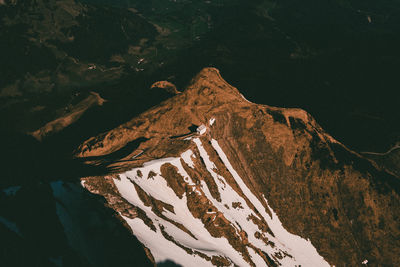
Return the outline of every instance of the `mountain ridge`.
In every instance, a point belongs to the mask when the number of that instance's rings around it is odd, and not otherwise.
[[[76,156],[90,164],[108,166],[110,175],[82,178],[82,183],[90,192],[104,196],[108,206],[114,209],[123,222],[143,244],[151,260],[155,263],[167,259],[174,260],[186,266],[188,258],[220,266],[249,264],[253,266],[289,264],[307,264],[307,260],[318,257],[334,266],[358,265],[366,261],[372,264],[396,264],[399,260],[399,242],[395,237],[400,228],[397,220],[400,216],[396,208],[400,202],[398,179],[379,169],[370,161],[350,150],[327,134],[308,113],[300,109],[284,109],[254,104],[245,100],[238,90],[228,84],[215,68],[205,68],[195,77],[184,92],[165,101],[115,129],[85,141],[77,150]],[[303,251],[307,246],[293,247],[281,238],[294,234],[315,249]],[[212,250],[206,253],[197,247],[198,239],[204,237]],[[132,142],[125,154],[111,160],[104,157],[116,153]],[[172,246],[167,254],[177,255],[171,259],[156,243]],[[282,235],[273,222],[276,217],[287,234]],[[188,231],[201,220],[204,229],[196,228],[197,232]],[[206,125],[207,132],[202,134],[194,130],[201,125]],[[228,242],[218,247],[215,238],[224,239]]]
[[[301,120],[304,125],[309,125],[313,129],[317,130],[319,135],[323,140],[338,144],[340,143],[322,129],[311,115],[304,110],[299,108],[279,108],[251,103],[240,93],[238,89],[227,83],[222,77],[218,69],[214,68],[203,68],[192,80],[182,94],[175,96],[164,101],[138,116],[114,129],[95,137],[90,138],[78,147],[75,153],[75,157],[85,159],[85,157],[101,156],[112,153],[121,148],[128,143],[139,138],[150,138],[153,134],[155,135],[168,133],[172,137],[186,134],[191,126],[196,125],[207,124],[207,118],[212,118],[218,109],[223,109],[233,103],[242,106],[254,106],[268,109],[273,119],[291,127],[291,122],[295,128]],[[180,124],[173,124],[157,122],[167,112],[175,113],[184,112],[188,110],[191,105],[191,111],[196,110],[195,114]],[[150,130],[146,133],[147,129],[151,123],[145,122],[145,119],[155,115],[152,119],[153,123]],[[183,107],[178,107],[176,112],[173,108],[179,105],[183,105]],[[127,138],[116,138],[116,136],[124,136]],[[99,145],[92,148],[92,143]],[[260,110],[260,115],[266,111]]]

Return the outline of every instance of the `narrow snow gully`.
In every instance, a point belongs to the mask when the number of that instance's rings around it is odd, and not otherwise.
[[[310,241],[290,233],[285,229],[265,198],[260,200],[253,194],[233,167],[216,139],[211,139],[210,146],[206,136],[191,139],[195,146],[184,152],[179,157],[154,160],[146,163],[141,167],[130,170],[113,179],[115,185],[120,195],[138,210],[136,218],[129,218],[119,213],[128,224],[134,234],[150,252],[155,262],[173,261],[183,266],[267,266],[273,263],[285,266],[330,266],[319,254]],[[220,162],[213,162],[217,156]],[[267,208],[272,215],[268,215]]]

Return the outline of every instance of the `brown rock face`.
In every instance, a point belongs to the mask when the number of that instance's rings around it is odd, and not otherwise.
[[[175,85],[170,82],[166,81],[157,81],[159,82],[155,82],[151,87],[151,89],[157,88],[162,89],[168,92],[169,93],[174,94],[178,94],[181,92],[179,91],[178,91]]]
[[[275,266],[280,265],[325,266],[359,266],[366,263],[370,266],[400,266],[400,215],[399,178],[381,170],[364,157],[348,149],[325,132],[306,111],[298,109],[285,109],[250,103],[233,87],[224,81],[216,69],[206,68],[198,74],[186,90],[115,129],[86,141],[77,150],[76,156],[87,159],[89,164],[107,164],[113,171],[112,176],[82,178],[87,189],[106,198],[108,205],[116,210],[126,224],[145,246],[151,259],[156,262],[170,258],[185,266],[191,256],[194,266],[203,266],[203,262],[217,266]],[[202,124],[208,128],[202,136],[194,130]],[[121,155],[120,159],[110,159],[109,155]],[[126,154],[117,153],[128,149]]]
[[[75,105],[71,107],[69,111],[64,113],[63,115],[56,119],[47,123],[42,127],[31,133],[29,133],[39,141],[55,133],[59,132],[70,125],[77,121],[87,110],[94,106],[101,106],[106,100],[100,97],[98,93],[94,92],[90,92],[90,94],[84,99]]]
[[[392,148],[387,151],[382,153],[370,152],[363,152],[362,154],[375,162],[380,168],[384,169],[388,172],[397,177],[400,179],[400,142],[397,142]]]

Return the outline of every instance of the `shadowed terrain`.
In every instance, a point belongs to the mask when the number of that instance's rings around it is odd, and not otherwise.
[[[397,264],[398,206],[399,150],[395,148],[400,140],[399,83],[397,71],[400,61],[400,3],[395,0],[318,1],[314,0],[212,0],[208,1],[122,0],[0,0],[0,139],[2,172],[0,182],[0,260],[8,266],[67,266],[151,264],[150,248],[144,250],[127,223],[115,211],[133,217],[139,209],[131,207],[144,203],[152,210],[138,215],[164,220],[163,214],[174,209],[147,191],[146,183],[139,185],[134,175],[129,178],[138,184],[129,194],[140,194],[140,201],[130,205],[116,187],[114,178],[149,161],[167,157],[181,157],[181,153],[191,149],[197,157],[189,177],[199,184],[206,183],[212,197],[193,196],[192,216],[205,223],[212,236],[236,236],[237,242],[227,241],[239,251],[253,251],[270,265],[289,258],[282,251],[274,253],[251,249],[244,233],[229,226],[217,228],[229,219],[219,214],[216,226],[211,221],[213,212],[230,213],[236,211],[255,212],[246,202],[247,195],[238,195],[240,200],[227,203],[229,210],[215,204],[207,206],[203,201],[222,200],[218,179],[214,181],[194,140],[198,125],[208,125],[207,136],[201,136],[200,140],[225,183],[240,191],[216,150],[209,142],[215,137],[241,178],[262,202],[267,213],[274,211],[289,232],[311,240],[318,253],[329,263],[358,265],[367,258],[370,265]],[[191,188],[176,171],[176,162],[162,167],[161,176],[171,183],[179,196]],[[214,67],[249,100],[257,104],[246,103],[236,90],[222,91],[230,87],[211,69],[191,80],[203,67]],[[194,249],[193,254],[223,266],[231,258],[206,256]],[[167,226],[159,231],[169,246],[175,236]],[[257,239],[269,235],[268,224],[258,223],[262,229]],[[91,177],[85,187],[101,197],[87,192],[80,183],[81,177]],[[209,117],[214,116],[218,119],[210,132]],[[250,227],[255,216],[238,224]],[[163,259],[161,265],[169,266],[175,264]],[[264,238],[262,242],[271,250],[272,245]]]

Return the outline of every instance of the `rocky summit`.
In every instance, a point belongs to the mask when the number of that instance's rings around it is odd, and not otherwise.
[[[75,156],[90,165],[101,166],[108,170],[107,175],[83,177],[80,182],[90,192],[104,197],[107,206],[114,210],[121,223],[142,243],[144,251],[154,265],[167,261],[185,266],[400,266],[400,214],[399,179],[394,172],[389,173],[373,161],[347,148],[324,131],[305,110],[272,107],[249,102],[232,86],[223,79],[217,69],[205,68],[191,81],[187,89],[114,129],[87,140],[75,150]]]

